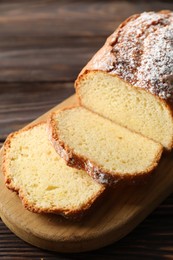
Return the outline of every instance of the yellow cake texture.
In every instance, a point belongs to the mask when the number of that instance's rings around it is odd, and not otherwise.
[[[103,192],[104,191],[104,187],[96,182],[88,175],[83,171],[68,167],[56,152],[48,139],[45,123],[40,123],[22,130],[21,130],[10,135],[5,142],[3,150],[3,157],[2,170],[5,177],[5,181],[8,188],[18,193],[25,207],[31,211],[39,213],[53,213],[60,214],[68,218],[80,218],[82,215]]]
[[[173,146],[173,43],[173,12],[169,11],[163,11],[159,12],[146,12],[132,16],[123,22],[118,28],[107,40],[102,48],[98,51],[81,72],[76,81],[75,85],[78,98],[81,105],[119,124],[156,141],[162,144],[166,150],[171,150]]]
[[[129,130],[82,107],[74,107],[60,110],[52,113],[48,122],[49,134],[51,140],[56,150],[62,158],[64,158],[69,166],[85,170],[100,183],[111,185],[122,179],[133,180],[146,176],[156,167],[162,153],[162,147],[160,144],[140,135],[130,131]]]

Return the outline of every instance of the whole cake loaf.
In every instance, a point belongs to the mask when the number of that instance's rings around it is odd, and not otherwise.
[[[104,45],[96,54],[81,72],[77,79],[75,84],[77,95],[81,105],[132,130],[152,139],[162,144],[167,150],[171,150],[173,146],[173,12],[169,11],[162,11],[160,12],[146,12],[132,16],[123,22],[118,28],[107,40]]]

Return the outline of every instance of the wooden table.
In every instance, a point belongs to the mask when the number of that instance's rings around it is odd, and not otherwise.
[[[22,127],[36,118],[69,96],[74,93],[73,83],[80,70],[92,56],[98,48],[100,48],[108,35],[117,27],[120,22],[130,15],[136,13],[144,11],[166,9],[173,9],[173,1],[167,1],[71,1],[67,0],[57,1],[1,1],[0,4],[0,145],[2,145],[6,137],[9,133]],[[92,252],[76,254],[62,254],[54,253],[38,249],[24,242],[9,231],[7,227],[0,220],[0,259],[104,259],[173,259],[173,195],[166,199],[153,213],[130,234],[118,242],[105,248]]]

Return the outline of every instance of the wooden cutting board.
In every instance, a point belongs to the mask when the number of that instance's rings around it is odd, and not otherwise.
[[[25,209],[24,209],[18,196],[13,192],[7,189],[4,183],[4,179],[2,173],[0,175],[0,212],[2,220],[9,228],[13,232],[18,236],[29,243],[41,248],[61,252],[78,252],[87,251],[100,248],[116,241],[128,234],[132,230],[164,200],[173,190],[173,152],[164,156],[155,172],[146,184],[134,185],[129,186],[120,184],[114,189],[108,190],[104,197],[92,208],[88,215],[87,214],[81,222],[74,222],[66,220],[59,216],[51,214],[43,215],[32,213]],[[69,105],[72,105],[76,103],[75,97],[73,96],[52,110]],[[46,119],[50,111],[37,120],[37,121]]]

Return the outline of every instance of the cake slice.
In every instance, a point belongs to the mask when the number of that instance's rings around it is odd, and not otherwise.
[[[96,182],[84,171],[68,167],[56,152],[48,139],[45,123],[40,123],[33,126],[12,134],[8,137],[4,145],[3,152],[3,159],[2,170],[4,174],[7,187],[12,190],[18,193],[25,207],[31,211],[41,213],[55,213],[60,214],[68,218],[80,218],[82,215],[103,192],[105,188]]]
[[[95,179],[100,183],[110,185],[115,184],[118,180],[123,179],[134,180],[148,175],[157,165],[162,153],[162,146],[158,143],[132,132],[127,129],[116,124],[111,121],[100,116],[82,107],[74,107],[72,108],[68,108],[52,113],[49,119],[49,135],[55,148],[59,155],[65,159],[68,165],[76,168],[85,170]]]
[[[169,11],[163,11],[161,12],[146,12],[132,16],[122,23],[118,28],[107,40],[104,45],[84,68],[81,72],[75,83],[77,95],[81,105],[101,115],[110,119],[119,124],[154,140],[162,144],[166,150],[171,150],[173,146],[173,43],[173,12]]]

